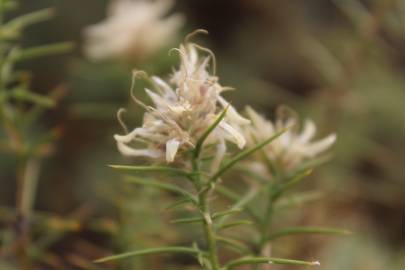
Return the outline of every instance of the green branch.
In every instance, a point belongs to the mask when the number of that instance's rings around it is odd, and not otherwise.
[[[156,248],[147,249],[136,251],[128,252],[116,255],[105,257],[97,260],[93,262],[97,263],[101,263],[109,261],[126,259],[132,257],[147,255],[157,254],[168,253],[176,253],[187,254],[196,255],[200,253],[199,249],[184,247],[179,247],[174,246],[170,247],[166,247]]]
[[[289,228],[281,229],[281,230],[270,235],[267,240],[273,240],[282,237],[299,234],[315,234],[334,235],[347,235],[351,234],[351,232],[347,230],[338,229],[334,228],[312,227],[291,227]]]
[[[291,265],[312,266],[318,266],[321,264],[317,261],[312,261],[314,262],[298,260],[284,259],[279,258],[263,257],[245,257],[243,258],[237,259],[228,263],[224,268],[224,270],[230,270],[238,266],[244,265],[265,264],[278,264]]]
[[[251,155],[260,149],[264,147],[270,143],[285,132],[285,130],[282,130],[266,140],[260,143],[255,146],[240,153],[230,160],[224,165],[210,178],[209,182],[214,182],[237,163],[247,157]]]

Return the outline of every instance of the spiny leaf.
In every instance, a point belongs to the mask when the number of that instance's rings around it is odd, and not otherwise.
[[[297,173],[297,174],[293,176],[284,184],[280,187],[281,188],[276,189],[272,195],[274,200],[278,199],[281,195],[282,194],[296,185],[307,176],[310,174],[311,174],[312,170],[305,170],[307,171]]]
[[[244,207],[255,197],[259,190],[259,189],[253,186],[245,195],[236,200],[234,204],[231,208],[231,210],[234,209],[239,209]],[[230,217],[228,216],[223,216],[218,220],[217,225],[219,227],[221,227],[225,221]],[[252,211],[247,206],[246,208],[248,212]]]
[[[250,179],[254,180],[262,184],[263,183],[268,183],[270,179],[254,172],[253,170],[249,169],[244,166],[236,166],[235,169],[236,169],[244,174],[245,174],[250,177]]]
[[[162,172],[171,173],[173,174],[185,176],[189,178],[193,175],[191,172],[188,172],[180,169],[164,166],[142,166],[122,165],[107,165],[110,167],[116,169],[125,171],[144,172]]]
[[[290,207],[298,206],[320,199],[323,195],[324,194],[318,191],[311,191],[309,192],[305,192],[301,194],[293,195],[290,196],[286,198],[281,198],[278,202],[276,206],[276,210],[282,209]]]
[[[244,197],[243,197],[231,190],[226,187],[221,185],[217,185],[215,191],[229,199],[237,203],[234,204],[237,205],[239,201],[240,202],[246,201],[247,202],[249,200],[245,200]],[[251,207],[246,207],[246,209],[245,209],[250,216],[256,220],[260,220],[255,211],[250,208]],[[222,220],[218,223],[221,224]]]
[[[49,8],[40,10],[27,14],[22,15],[11,20],[3,27],[10,29],[9,31],[20,31],[24,28],[30,25],[44,21],[48,20],[52,17],[54,13],[53,9]]]
[[[128,252],[116,255],[106,257],[96,260],[95,263],[100,263],[109,261],[125,259],[127,258],[139,256],[155,254],[168,253],[176,253],[189,254],[196,255],[201,252],[200,251],[194,248],[184,247],[170,246],[172,247],[167,247],[155,248],[140,250],[138,251]]]
[[[18,100],[27,101],[31,102],[40,106],[47,107],[47,108],[55,106],[55,101],[51,98],[29,91],[23,88],[16,88],[11,91],[9,95],[11,97]]]
[[[305,171],[309,169],[313,169],[317,167],[326,163],[332,159],[332,154],[325,154],[327,155],[320,156],[309,160],[304,162],[298,167],[297,172],[300,172]]]
[[[270,143],[285,132],[285,130],[282,130],[266,140],[260,143],[255,146],[240,153],[230,160],[217,171],[210,179],[210,181],[215,181],[226,172],[233,167],[236,163],[254,153],[260,149],[264,147]]]
[[[219,231],[220,230],[231,228],[238,226],[245,225],[252,225],[253,223],[251,221],[247,220],[240,220],[238,221],[232,222],[224,224],[219,227]]]
[[[190,200],[194,202],[196,202],[196,200],[195,196],[186,190],[174,185],[166,183],[163,183],[159,181],[148,179],[143,179],[132,176],[127,176],[126,179],[127,182],[148,186],[161,189],[179,194],[185,196]]]
[[[198,158],[201,152],[202,147],[205,141],[211,133],[220,123],[226,115],[227,109],[228,111],[229,106],[227,106],[218,117],[214,122],[204,133],[198,140],[196,144],[196,146],[194,150],[194,157]]]
[[[221,217],[230,215],[234,214],[239,213],[244,209],[240,208],[233,208],[235,209],[225,210],[227,211],[218,212],[213,214],[212,217],[214,219]]]
[[[351,234],[351,232],[347,230],[338,229],[334,228],[312,227],[291,227],[289,228],[281,229],[281,230],[269,236],[268,240],[273,240],[281,237],[298,234],[316,234],[335,235],[347,235]]]
[[[184,218],[172,220],[170,223],[175,224],[185,224],[192,223],[203,222],[204,220],[203,218],[199,217],[193,217],[191,218]]]
[[[172,210],[176,208],[189,203],[192,202],[189,198],[185,198],[180,200],[179,200],[173,203],[172,203],[165,208],[165,210]]]
[[[3,14],[9,11],[13,10],[18,7],[18,6],[17,2],[9,0],[1,0],[0,3],[0,14],[4,16]]]
[[[72,42],[60,42],[62,43],[58,43],[40,46],[19,50],[17,54],[15,55],[13,60],[17,62],[21,62],[23,61],[41,57],[51,55],[60,54],[68,52],[73,49],[74,45]]]
[[[229,238],[230,237],[224,237],[216,235],[215,237],[217,241],[221,242],[235,249],[239,252],[243,254],[249,253],[249,248],[243,243],[237,240]]]
[[[264,257],[245,257],[243,258],[237,259],[230,262],[223,268],[226,270],[230,270],[238,266],[244,265],[265,264],[279,264],[292,265],[313,266],[318,266],[321,264],[317,261],[309,261],[295,260],[278,258]]]

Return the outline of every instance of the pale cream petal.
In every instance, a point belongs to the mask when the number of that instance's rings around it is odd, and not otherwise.
[[[142,133],[143,129],[144,128],[135,128],[134,130],[129,133],[125,135],[117,135],[119,134],[114,135],[114,139],[118,142],[127,143],[131,142],[135,137],[141,133]]]
[[[298,139],[301,143],[306,143],[310,141],[313,137],[315,135],[316,129],[315,123],[311,120],[306,120],[304,126],[303,130]]]
[[[129,156],[134,157],[143,156],[153,158],[157,158],[161,157],[162,153],[160,151],[153,149],[135,149],[129,146],[124,143],[117,141],[117,147],[121,154],[125,156]]]
[[[115,57],[126,57],[131,56],[144,57],[153,53],[172,40],[178,30],[184,23],[184,17],[179,14],[176,14],[164,17],[175,2],[171,0],[141,1],[124,0],[115,0],[110,5],[108,11],[108,17],[103,21],[90,27],[86,28],[84,32],[86,40],[84,48],[84,52],[90,59],[99,60]]]
[[[172,0],[157,0],[153,3],[154,2],[149,2],[152,6],[153,4],[153,10],[156,15],[156,17],[160,17],[164,15],[174,4],[174,1]]]
[[[247,119],[243,117],[236,111],[234,107],[229,104],[223,97],[219,96],[218,99],[218,100],[223,107],[225,108],[229,105],[228,110],[226,114],[226,118],[229,118],[230,121],[236,124],[241,125],[245,125],[250,124],[250,120]]]
[[[213,160],[211,164],[211,173],[215,173],[219,168],[224,157],[226,152],[226,144],[224,140],[221,140],[219,144],[217,144],[216,148],[216,152]]]
[[[156,76],[152,76],[151,78],[157,86],[158,85],[160,89],[162,89],[165,96],[166,97],[174,101],[177,100],[176,94],[175,93],[170,85],[165,82],[165,81],[160,78]]]
[[[271,121],[267,121],[263,116],[258,113],[252,108],[249,106],[246,107],[246,112],[248,116],[252,122],[253,126],[258,130],[255,131],[264,131],[262,132],[257,132],[260,134],[256,134],[258,138],[270,137],[274,132],[274,127],[272,122]]]
[[[150,90],[146,88],[145,91],[152,100],[154,104],[158,107],[158,111],[159,109],[160,108],[165,108],[169,106],[169,105],[168,101],[163,98],[157,94]]]
[[[176,139],[172,139],[166,142],[166,160],[168,163],[173,162],[180,145],[180,141]]]
[[[243,135],[233,127],[227,123],[223,121],[220,121],[222,122],[218,125],[226,132],[225,134],[227,138],[228,139],[233,142],[241,149],[245,146],[246,142],[246,141]]]
[[[310,157],[316,156],[318,154],[326,150],[332,146],[335,143],[336,139],[336,134],[331,134],[323,139],[308,145],[306,155]]]

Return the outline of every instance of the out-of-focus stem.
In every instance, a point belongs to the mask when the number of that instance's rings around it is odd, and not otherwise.
[[[17,210],[16,233],[17,255],[19,260],[20,268],[23,270],[28,270],[32,268],[28,257],[28,248],[30,240],[29,233],[29,227],[31,212],[35,198],[40,168],[40,160],[35,157],[30,157],[26,159],[22,157],[22,163],[18,172],[17,173],[17,187],[16,202]]]
[[[272,193],[272,185],[268,185],[268,193],[267,191],[268,200],[266,206],[266,208],[263,221],[262,222],[260,228],[260,237],[257,250],[258,254],[257,255],[268,256],[271,254],[263,254],[265,253],[265,249],[269,249],[268,237],[269,235],[269,227],[271,222],[271,218],[273,211],[273,202],[274,204]],[[259,269],[260,265],[256,265],[255,264],[254,269]],[[266,265],[261,269],[266,269],[269,267]]]
[[[31,215],[32,208],[34,204],[38,181],[41,163],[39,158],[32,157],[28,159],[25,170],[24,181],[21,200],[21,213],[28,219],[30,219]]]

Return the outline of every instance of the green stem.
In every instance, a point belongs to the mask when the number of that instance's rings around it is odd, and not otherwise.
[[[273,211],[273,185],[269,184],[268,183],[267,189],[267,193],[268,199],[264,216],[264,218],[260,224],[260,237],[257,248],[256,253],[257,256],[261,256],[266,254],[262,254],[265,247],[268,242],[269,231],[269,227],[271,222],[271,218]],[[259,264],[256,264],[254,267],[255,270],[259,270]]]
[[[28,158],[22,157],[22,164],[18,173],[17,204],[17,242],[17,255],[19,259],[21,269],[31,269],[31,264],[28,258],[28,250],[30,239],[30,218],[37,188],[40,166],[40,162],[37,158],[33,157]]]
[[[38,182],[40,167],[40,160],[34,157],[28,158],[28,160],[26,165],[24,179],[21,202],[21,210],[24,216],[28,219],[30,219],[32,210],[35,200],[35,198]]]
[[[273,204],[272,187],[270,184],[268,187],[268,199],[266,207],[266,209],[263,221],[261,225],[261,237],[260,239],[258,252],[260,252],[261,253],[268,239],[270,222],[271,222],[271,218],[273,211]]]
[[[203,220],[203,227],[204,235],[208,250],[207,254],[212,270],[220,270],[220,266],[218,257],[217,252],[217,245],[213,223],[210,212],[207,198],[209,194],[210,189],[206,189],[201,181],[200,172],[199,160],[197,156],[194,156],[192,161],[194,180],[194,184],[196,189],[198,193],[198,207],[202,216]]]

